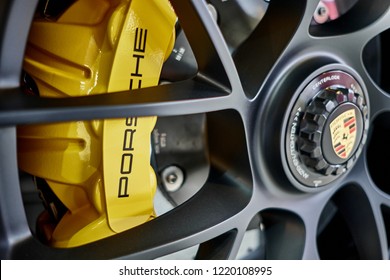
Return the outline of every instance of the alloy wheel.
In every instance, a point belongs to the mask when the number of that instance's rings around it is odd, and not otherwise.
[[[360,0],[345,14],[336,20],[320,25],[311,25],[319,1],[295,1],[271,0],[264,17],[242,44],[231,54],[225,38],[204,1],[171,1],[197,61],[198,71],[194,78],[144,89],[85,97],[51,99],[21,94],[20,81],[25,46],[31,21],[37,1],[12,0],[0,3],[1,32],[0,65],[0,172],[1,258],[88,259],[125,258],[136,259],[155,259],[199,244],[196,259],[232,259],[236,257],[246,232],[254,228],[261,228],[260,244],[252,257],[272,259],[388,259],[390,243],[390,190],[386,182],[387,150],[385,140],[389,134],[390,87],[386,86],[386,65],[378,73],[370,68],[369,57],[384,64],[390,61],[385,51],[379,49],[386,41],[373,43],[390,29],[390,10],[388,1],[374,0]],[[61,249],[47,247],[35,239],[28,225],[20,188],[17,160],[16,129],[17,125],[136,116],[149,116],[168,117],[203,113],[207,120],[207,150],[209,166],[206,182],[199,182],[199,191],[184,203],[154,220],[111,237],[75,248]],[[329,71],[342,71],[354,77],[361,87],[368,107],[366,130],[360,153],[344,173],[320,186],[307,185],[292,171],[287,159],[286,139],[289,118],[305,87],[318,76]],[[374,43],[374,51],[367,49]],[[314,95],[307,99],[309,104]]]

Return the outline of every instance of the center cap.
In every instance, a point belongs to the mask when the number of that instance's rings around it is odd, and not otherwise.
[[[349,160],[354,154],[359,146],[363,131],[363,117],[360,108],[354,103],[347,102],[340,105],[332,112],[329,118],[329,122],[324,129],[323,134],[324,132],[322,147],[324,158],[331,164],[342,164]]]
[[[352,168],[362,150],[364,144],[366,140],[368,128],[368,110],[367,99],[360,83],[349,73],[340,70],[323,72],[310,81],[299,94],[288,120],[285,142],[288,170],[293,174],[292,179],[302,188],[316,188],[327,185],[332,182]]]

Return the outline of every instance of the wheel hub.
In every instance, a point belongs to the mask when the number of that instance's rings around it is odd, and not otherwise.
[[[366,141],[368,128],[368,102],[365,90],[363,90],[361,80],[355,72],[344,67],[338,66],[338,70],[322,69],[314,73],[305,81],[298,92],[297,97],[288,117],[284,143],[287,161],[287,173],[294,184],[301,190],[311,190],[328,185],[350,170],[358,158]]]

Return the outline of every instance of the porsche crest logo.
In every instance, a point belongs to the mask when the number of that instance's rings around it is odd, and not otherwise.
[[[356,139],[356,118],[354,109],[351,109],[341,114],[335,119],[330,123],[330,129],[331,133],[332,145],[334,151],[339,157],[343,159],[347,159],[354,147]]]

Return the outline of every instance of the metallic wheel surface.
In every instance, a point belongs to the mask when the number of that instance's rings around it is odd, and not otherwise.
[[[2,0],[0,5],[0,255],[3,259],[155,259],[196,247],[193,257],[199,259],[390,259],[390,182],[387,175],[390,164],[390,32],[390,4],[388,0],[321,1],[315,0],[228,1],[170,0],[193,53],[197,67],[195,74],[151,87],[112,93],[70,98],[47,98],[23,94],[20,81],[27,38],[38,0]],[[18,168],[17,126],[85,120],[124,118],[129,117],[157,116],[161,127],[168,129],[173,122],[191,123],[193,140],[194,153],[185,154],[181,159],[183,170],[157,158],[162,169],[155,171],[160,177],[163,172],[167,188],[161,190],[175,204],[173,209],[143,224],[103,239],[71,248],[53,248],[38,241],[29,223],[28,198],[23,192],[23,179]],[[308,150],[304,146],[313,144],[318,129],[321,139],[333,139],[329,132],[338,117],[346,119],[353,113],[358,132],[354,131],[351,123],[345,124],[355,138],[347,154],[338,156],[337,143],[319,139],[320,151]],[[346,82],[337,82],[306,94],[304,89],[315,79],[327,73],[352,77]],[[291,126],[295,118],[300,131],[293,135],[302,140],[292,143],[299,156],[299,164],[289,157]],[[305,131],[303,117],[322,127]],[[229,18],[229,5],[242,8],[235,18]],[[333,6],[323,6],[330,1],[344,12],[336,17],[332,13]],[[259,16],[251,17],[246,5],[257,7]],[[317,175],[316,179],[308,181],[299,177],[306,172]],[[320,100],[322,91],[341,93]],[[308,172],[297,169],[306,159]],[[334,104],[330,110],[317,108],[330,103]],[[248,236],[254,229],[256,233],[246,246]],[[328,165],[318,167],[323,155]],[[296,112],[300,101],[306,109]],[[322,124],[316,121],[323,116],[327,117]]]

